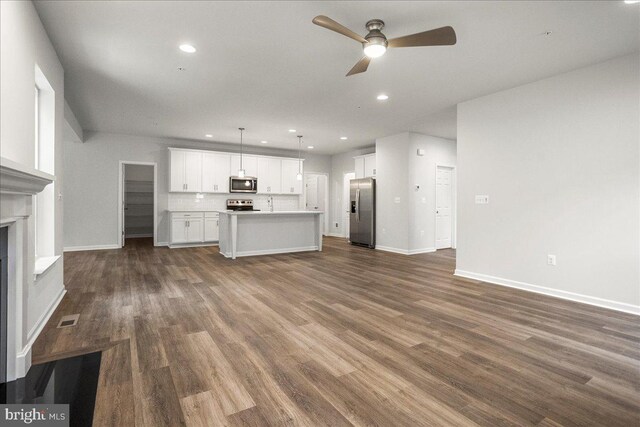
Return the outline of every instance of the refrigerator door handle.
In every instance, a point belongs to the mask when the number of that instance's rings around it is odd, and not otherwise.
[[[360,189],[357,189],[356,192],[356,221],[359,222],[360,220]]]

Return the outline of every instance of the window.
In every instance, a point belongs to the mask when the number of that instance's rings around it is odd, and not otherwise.
[[[35,169],[54,175],[55,155],[55,92],[40,68],[36,64],[35,71],[34,112],[34,165]],[[41,192],[33,197],[32,216],[31,224],[33,229],[35,262],[34,271],[36,275],[44,273],[60,257],[55,255],[55,182],[50,184]]]

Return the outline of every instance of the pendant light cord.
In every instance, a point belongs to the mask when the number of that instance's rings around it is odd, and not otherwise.
[[[241,133],[241,151],[240,166],[241,171],[243,168],[243,131],[246,129],[241,127],[239,129]]]
[[[302,135],[300,135],[298,136],[299,142],[298,157],[299,169],[298,174],[301,174],[301,141]]]

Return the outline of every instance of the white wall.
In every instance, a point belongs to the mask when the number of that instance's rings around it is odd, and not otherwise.
[[[396,135],[376,139],[376,247],[404,252],[409,250],[409,213],[412,209],[409,203],[409,156],[410,136],[409,132]]]
[[[64,124],[64,72],[50,41],[31,2],[8,2],[2,1],[0,8],[0,155],[32,169],[35,163],[35,109],[34,94],[36,65],[40,68],[55,92],[54,145],[54,194],[58,194],[63,189],[62,146],[62,135]],[[23,350],[27,353],[54,304],[64,291],[62,258],[35,282],[33,277],[35,241],[33,231],[33,220],[29,219],[24,236],[26,240],[23,282],[26,286],[24,298],[27,307],[21,341],[29,347]],[[2,218],[33,214],[31,197],[2,195]],[[63,242],[63,201],[56,197],[54,211],[50,213],[55,216],[54,248],[56,254],[62,254]]]
[[[377,224],[376,228],[377,238],[376,246],[380,249],[409,254],[435,251],[435,187],[436,165],[456,166],[456,141],[415,133],[403,133],[376,140],[377,192]],[[417,149],[425,150],[424,156],[417,156]]]
[[[640,312],[640,286],[639,213],[640,79],[639,58],[637,54],[605,62],[463,103],[458,106],[458,238],[457,273],[629,311]],[[490,195],[490,204],[474,205],[474,195]],[[547,266],[547,254],[557,255],[557,266]]]
[[[354,157],[359,155],[368,154],[375,152],[374,146],[338,154],[331,156],[330,180],[329,181],[330,202],[329,211],[329,234],[340,236],[345,236],[345,231],[343,228],[343,217],[346,213],[343,208],[344,201],[343,198],[343,182],[345,173],[355,172],[355,162]]]
[[[196,199],[194,194],[182,194],[168,193],[168,147],[178,147],[237,152],[239,146],[231,144],[210,143],[154,137],[146,137],[86,131],[84,135],[85,143],[65,142],[65,155],[64,160],[67,177],[65,189],[66,199],[64,215],[65,227],[65,247],[69,250],[84,248],[116,247],[118,243],[118,170],[120,161],[156,162],[158,175],[157,226],[157,242],[161,244],[168,242],[168,220],[167,209],[192,209],[202,205],[204,209],[221,209],[229,195],[205,195],[205,199]],[[330,162],[329,156],[315,155],[303,152],[305,171],[323,172],[327,173]],[[247,147],[244,153],[297,157],[297,152],[256,147]],[[276,209],[291,207],[291,196],[275,196]],[[259,208],[266,208],[266,198],[259,196],[253,196]],[[299,197],[293,195],[297,208]]]
[[[456,167],[456,141],[417,133],[410,133],[409,138],[409,201],[410,209],[409,226],[409,251],[413,253],[434,250],[436,237],[435,231],[436,217],[436,165]],[[452,211],[452,224],[454,228],[452,235],[452,244],[455,248],[455,199]],[[425,150],[423,156],[417,156],[417,149]],[[455,192],[455,168],[454,170],[453,190]],[[417,184],[419,189],[414,189]]]

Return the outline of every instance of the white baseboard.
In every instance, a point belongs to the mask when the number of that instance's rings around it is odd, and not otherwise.
[[[155,246],[160,247],[165,246],[169,246],[169,243],[167,242],[157,242],[155,245]]]
[[[326,236],[331,237],[336,237],[345,238],[345,236],[339,233],[330,233],[326,234]]]
[[[25,376],[31,366],[31,349],[33,344],[51,317],[66,293],[65,287],[63,286],[59,294],[54,298],[45,312],[40,317],[36,323],[29,332],[27,336],[27,341],[22,350],[17,353],[16,368],[17,379]]]
[[[436,251],[436,248],[432,247],[428,248],[426,248],[409,250],[408,253],[410,255],[425,253],[431,253]]]
[[[437,250],[434,248],[426,248],[409,250],[396,248],[385,246],[376,245],[375,249],[381,250],[383,251],[406,255],[413,255],[417,254],[434,252]]]
[[[395,248],[386,246],[376,245],[375,249],[387,252],[396,253],[398,254],[409,255],[409,251],[404,249]]]
[[[173,244],[165,244],[171,249],[183,248],[198,247],[213,246],[217,246],[220,244],[217,242],[201,242],[199,243],[195,243]]]
[[[103,250],[120,249],[120,246],[117,244],[112,244],[108,245],[100,245],[84,246],[80,246],[64,247],[64,252],[84,251],[99,250]]]
[[[263,255],[268,255],[289,253],[302,252],[314,251],[318,251],[318,246],[310,246],[306,247],[285,248],[281,249],[273,249],[250,251],[240,251],[236,253],[236,257],[241,257]],[[231,258],[231,252],[221,252],[221,254],[228,258]]]
[[[609,300],[597,297],[560,290],[526,283],[498,277],[456,269],[454,275],[465,278],[477,280],[494,284],[524,290],[563,299],[628,313],[633,314],[640,315],[640,306]]]

